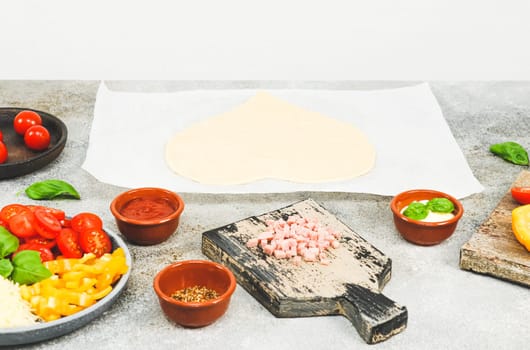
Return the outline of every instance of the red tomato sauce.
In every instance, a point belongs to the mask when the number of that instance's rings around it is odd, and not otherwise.
[[[164,198],[139,197],[131,200],[124,204],[124,205],[120,211],[122,215],[128,218],[138,220],[148,220],[161,219],[166,217],[173,213],[176,210],[170,201]]]

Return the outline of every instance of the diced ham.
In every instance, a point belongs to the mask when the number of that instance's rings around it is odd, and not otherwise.
[[[250,248],[257,247],[259,243],[259,239],[257,238],[253,238],[248,241],[247,240],[246,246]]]
[[[292,215],[285,220],[282,219],[266,221],[267,229],[259,234],[258,237],[250,239],[246,244],[248,248],[260,247],[265,254],[272,256],[278,259],[291,259],[296,266],[303,261],[314,262],[319,261],[323,265],[327,265],[331,262],[326,253],[327,249],[336,248],[340,246],[339,240],[341,236],[340,232],[335,231],[330,228],[324,227],[315,219],[308,219],[300,217],[296,215]]]

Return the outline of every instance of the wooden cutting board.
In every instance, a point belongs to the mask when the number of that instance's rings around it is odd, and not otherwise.
[[[516,239],[513,233],[511,225],[511,211],[520,205],[512,197],[509,190],[500,201],[497,206],[468,242],[463,245],[460,254],[460,267],[463,269],[485,274],[524,285],[530,287],[530,254]],[[512,186],[530,186],[530,171],[523,171],[517,178]]]
[[[397,304],[382,294],[381,290],[391,277],[391,260],[321,206],[311,199],[307,199],[284,208],[249,218],[202,233],[202,251],[209,259],[222,263],[231,269],[240,285],[252,295],[266,308],[277,317],[296,317],[334,315],[344,315],[351,321],[363,339],[368,343],[380,342],[405,329],[408,316],[406,308]],[[265,255],[259,247],[248,248],[245,243],[267,229],[266,220],[287,219],[291,214],[310,219],[316,219],[324,226],[332,228],[342,233],[341,243],[339,247],[330,251],[330,265],[323,265],[318,262],[303,262],[298,266],[288,259],[278,259]]]

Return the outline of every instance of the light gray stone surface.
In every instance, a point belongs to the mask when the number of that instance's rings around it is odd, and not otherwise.
[[[134,261],[128,288],[109,311],[88,325],[68,335],[41,343],[25,346],[32,349],[111,349],[124,348],[147,349],[347,349],[525,349],[530,343],[529,321],[530,303],[528,288],[459,269],[459,250],[490,213],[522,168],[492,156],[488,150],[490,144],[512,139],[530,149],[530,82],[431,82],[431,86],[452,131],[475,175],[485,188],[484,192],[462,199],[466,211],[454,236],[435,247],[420,247],[405,242],[395,230],[389,208],[390,197],[361,194],[335,193],[306,193],[251,195],[232,195],[182,194],[186,207],[178,232],[163,244],[147,247],[129,245]],[[171,323],[162,314],[152,287],[153,276],[165,265],[180,259],[202,258],[200,244],[201,232],[253,215],[262,213],[310,197],[315,199],[393,260],[392,279],[384,290],[385,295],[408,308],[409,322],[405,331],[380,344],[366,345],[349,322],[342,316],[283,319],[275,318],[241,287],[237,288],[227,314],[211,326],[199,329],[185,329]],[[82,195],[82,200],[50,200],[41,203],[60,208],[71,214],[82,211],[92,211],[101,215],[107,229],[118,232],[109,209],[110,200],[125,189],[100,183],[80,167],[85,157],[98,81],[0,81],[0,106],[25,107],[48,111],[65,121],[69,131],[67,144],[62,154],[50,165],[26,176],[0,181],[0,205],[16,202],[33,203],[21,191],[33,182],[50,178],[58,178],[72,183]],[[182,82],[122,81],[108,84],[112,89],[137,91],[190,89],[257,88],[364,89],[405,86],[416,82],[335,82],[225,81]]]

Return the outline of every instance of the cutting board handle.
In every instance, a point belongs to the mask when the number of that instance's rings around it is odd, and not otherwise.
[[[346,294],[340,299],[341,313],[350,320],[361,336],[367,343],[371,344],[383,341],[405,329],[407,324],[408,314],[406,307],[398,305],[393,301],[382,294],[377,293],[359,285],[346,284]]]

